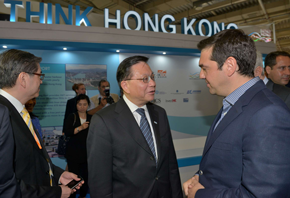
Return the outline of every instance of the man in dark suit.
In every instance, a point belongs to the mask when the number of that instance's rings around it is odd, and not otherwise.
[[[186,195],[190,198],[219,198],[272,197],[270,198],[290,197],[290,157],[289,153],[290,147],[290,111],[282,100],[276,95],[268,89],[265,85],[258,77],[254,77],[254,69],[256,58],[256,51],[254,41],[241,30],[228,29],[220,32],[213,36],[203,40],[197,45],[201,51],[201,55],[199,63],[201,68],[200,78],[204,79],[211,94],[214,94],[225,97],[223,100],[223,107],[219,112],[214,121],[209,131],[205,145],[202,159],[200,163],[199,171],[183,185]]]
[[[272,80],[267,78],[264,73],[263,63],[262,56],[261,52],[257,51],[257,55],[255,67],[254,73],[255,77],[258,76],[266,84],[267,88],[277,95],[285,102],[288,107],[289,109],[290,107],[290,88],[286,87],[286,86],[274,83]]]
[[[19,50],[11,49],[0,54],[0,88],[0,103],[8,108],[11,122],[14,139],[14,145],[15,151],[14,156],[14,169],[17,181],[20,186],[21,192],[23,198],[35,198],[39,197],[50,198],[61,198],[69,197],[71,193],[76,191],[64,186],[73,179],[79,180],[75,174],[64,171],[58,167],[53,165],[40,138],[39,134],[34,129],[27,111],[24,105],[27,101],[39,95],[40,85],[42,82],[44,76],[41,72],[40,63],[42,58],[36,57],[30,53]]]
[[[9,116],[9,112],[7,108],[1,104],[0,105],[0,165],[1,169],[0,174],[0,197],[8,197],[19,198],[21,197],[19,185],[17,184],[13,168],[13,162],[14,144],[13,135],[10,121]]]
[[[170,129],[166,113],[164,109],[149,102],[154,99],[155,87],[154,74],[147,63],[148,58],[141,56],[135,56],[124,59],[119,66],[117,72],[117,79],[120,87],[124,93],[123,98],[117,102],[96,113],[93,117],[91,121],[87,143],[88,153],[89,181],[89,185],[92,198],[134,198],[182,198],[182,193],[179,172]]]

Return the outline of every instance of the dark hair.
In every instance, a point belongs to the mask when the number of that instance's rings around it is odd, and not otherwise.
[[[290,54],[288,52],[284,51],[274,51],[276,52],[272,52],[267,55],[265,59],[265,69],[267,65],[268,66],[272,69],[274,65],[275,66],[277,64],[276,59],[278,56],[285,56],[290,58]]]
[[[37,72],[38,68],[38,64],[42,61],[42,58],[36,56],[28,52],[15,49],[10,49],[0,54],[0,87],[3,88],[11,88],[15,86],[18,77],[21,72],[25,72],[30,74],[31,73]]]
[[[148,57],[140,56],[131,56],[133,57],[129,57],[123,60],[118,67],[117,72],[117,76],[116,74],[117,79],[120,89],[122,89],[121,84],[122,81],[131,77],[131,67],[136,64],[140,62],[145,62],[146,64],[149,59]]]
[[[81,94],[77,96],[76,99],[76,105],[77,105],[79,101],[84,99],[87,100],[88,104],[89,107],[90,103],[90,100],[88,96],[84,94]]]
[[[110,84],[107,80],[103,79],[101,81],[100,79],[98,86],[101,87],[101,84],[104,82],[108,82],[110,87]]]
[[[224,63],[228,57],[234,57],[236,60],[239,67],[239,74],[251,77],[254,77],[254,68],[256,60],[256,49],[254,41],[247,35],[241,30],[233,29],[227,29],[229,30],[224,30],[208,38],[203,40],[198,43],[198,49],[201,50],[208,48],[213,47],[212,51],[211,60],[218,63],[218,67],[220,71]]]
[[[82,83],[77,83],[72,86],[72,90],[74,90],[77,95],[76,89],[77,90],[78,90],[80,86],[85,85]]]

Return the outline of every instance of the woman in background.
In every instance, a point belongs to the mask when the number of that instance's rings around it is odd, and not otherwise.
[[[43,139],[43,137],[40,123],[38,117],[39,116],[36,116],[33,112],[34,107],[36,104],[36,98],[34,98],[26,102],[25,107],[29,113],[29,114],[31,118],[32,123],[34,127],[37,131],[41,139]]]
[[[81,176],[82,176],[85,182],[80,189],[80,197],[86,197],[88,189],[88,175],[87,158],[86,141],[88,133],[89,125],[92,116],[87,113],[88,106],[90,105],[90,100],[85,94],[81,94],[76,97],[76,106],[77,112],[69,115],[65,122],[65,129],[66,127],[65,135],[71,138],[70,139],[67,144],[65,158],[66,156],[69,171]],[[75,197],[75,193],[69,197]]]
[[[68,100],[66,106],[65,114],[64,119],[64,124],[66,119],[70,114],[77,112],[76,105],[76,99],[78,95],[82,94],[86,94],[86,89],[84,84],[82,83],[77,83],[79,84],[75,84],[72,86],[72,90],[74,90],[76,94],[77,95],[73,98]],[[95,104],[90,102],[89,106],[88,111],[94,108],[95,108]],[[63,134],[65,131],[65,123],[63,126]]]

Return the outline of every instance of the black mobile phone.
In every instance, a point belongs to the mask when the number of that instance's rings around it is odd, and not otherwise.
[[[75,189],[77,187],[79,183],[83,181],[83,177],[82,179],[79,175],[80,180],[79,181],[73,180],[69,182],[66,186],[67,186],[71,189]]]

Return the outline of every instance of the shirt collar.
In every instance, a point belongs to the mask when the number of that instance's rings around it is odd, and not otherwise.
[[[246,91],[260,80],[260,78],[259,77],[255,77],[236,89],[237,90],[235,90],[225,98],[223,100],[223,104],[224,106],[226,102],[227,103],[231,105],[232,107],[236,102]]]
[[[124,93],[123,98],[125,102],[128,106],[131,112],[134,113],[138,108],[142,108],[146,111],[144,112],[148,111],[147,108],[147,106],[145,105],[141,107],[139,107],[133,103],[127,98],[125,94]]]
[[[268,83],[269,79],[265,76],[263,80],[264,84],[266,85]]]
[[[23,106],[21,102],[11,95],[2,89],[0,89],[0,95],[1,95],[6,98],[6,99],[12,103],[12,104],[16,109],[20,114],[21,112],[25,106],[24,105]]]

